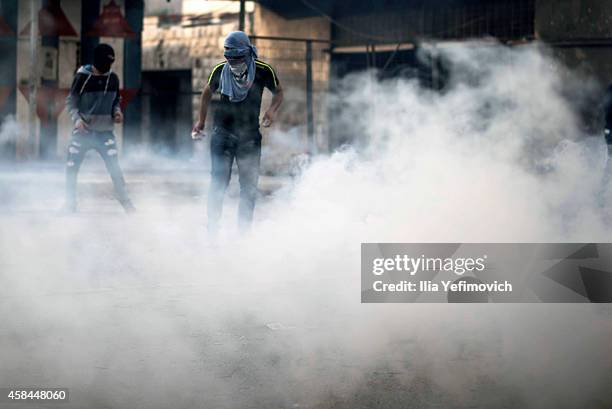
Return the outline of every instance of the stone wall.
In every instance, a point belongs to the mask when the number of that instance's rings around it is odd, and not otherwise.
[[[283,139],[278,143],[279,151],[274,151],[270,156],[284,160],[287,155],[294,156],[308,150],[306,100],[306,46],[304,42],[257,39],[256,43],[261,59],[274,66],[285,91],[285,102],[279,119],[281,134],[277,128],[278,135],[270,135],[272,140]],[[256,6],[254,13],[254,31],[258,36],[289,37],[307,39],[331,40],[331,27],[329,22],[321,17],[288,20],[264,7]],[[312,43],[312,54],[313,94],[315,143],[317,152],[328,152],[328,136],[326,94],[328,90],[330,70],[330,56],[327,51],[331,45],[324,43]]]

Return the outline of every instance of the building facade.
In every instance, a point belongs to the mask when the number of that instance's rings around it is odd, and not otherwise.
[[[134,115],[129,106],[130,101],[140,88],[141,43],[140,38],[144,8],[143,0],[38,0],[28,1],[0,0],[0,17],[2,57],[0,95],[0,111],[6,125],[7,121],[14,121],[13,134],[4,139],[2,153],[3,159],[43,159],[56,160],[64,155],[66,141],[70,136],[72,125],[68,114],[65,109],[65,99],[76,71],[81,64],[92,63],[94,46],[101,42],[110,43],[115,48],[116,60],[112,70],[120,77],[127,122],[139,121],[138,115]],[[29,102],[34,94],[35,108],[32,121]],[[119,144],[123,142],[123,127],[117,127]],[[31,23],[33,19],[38,20],[33,31]]]
[[[355,136],[342,133],[344,127],[327,98],[339,79],[356,71],[373,70],[382,78],[401,76],[417,77],[424,86],[440,89],[444,86],[444,78],[435,61],[424,62],[418,55],[422,41],[453,45],[474,38],[493,38],[510,46],[518,46],[538,40],[548,44],[560,61],[570,68],[587,72],[605,88],[612,80],[612,4],[606,0],[437,0],[429,2],[406,0],[367,1],[313,0],[306,2],[289,2],[282,0],[246,1],[245,29],[258,47],[260,58],[275,66],[284,87],[286,100],[276,126],[265,133],[271,163],[281,164],[294,155],[331,151],[346,143],[355,142]],[[230,32],[238,29],[239,5],[238,1],[164,0],[0,0],[0,113],[6,128],[15,130],[16,137],[3,137],[0,155],[5,159],[61,158],[71,126],[63,101],[77,66],[91,61],[92,48],[100,41],[111,43],[118,54],[114,70],[121,79],[126,119],[125,126],[117,127],[118,139],[125,149],[151,148],[162,153],[189,155],[193,146],[190,140],[190,128],[197,115],[199,95],[213,66],[222,59],[223,39]],[[31,4],[38,10],[39,26],[36,36],[36,62],[32,63]],[[32,74],[36,80],[36,113],[32,122],[29,101]],[[100,29],[109,26],[125,27],[124,31]],[[109,7],[114,10],[114,20],[103,20],[108,17]],[[117,11],[125,22],[116,25]],[[101,20],[116,23],[99,25]],[[264,105],[271,96],[265,93]]]

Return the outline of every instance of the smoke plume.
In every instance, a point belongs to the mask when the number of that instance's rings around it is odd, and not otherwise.
[[[406,78],[376,82],[370,72],[347,78],[330,102],[346,106],[338,118],[362,144],[313,159],[301,174],[259,202],[252,232],[242,236],[234,232],[237,186],[231,184],[224,212],[224,230],[216,240],[206,234],[204,200],[208,175],[197,171],[177,181],[145,170],[126,174],[139,212],[132,217],[125,216],[111,199],[108,181],[85,170],[80,180],[82,212],[76,216],[57,216],[52,210],[62,196],[62,175],[50,172],[22,172],[18,178],[2,177],[10,203],[3,206],[1,235],[0,384],[64,386],[71,389],[71,407],[90,408],[148,407],[293,408],[453,407],[458,408],[604,408],[612,405],[609,389],[612,379],[612,308],[587,305],[360,305],[360,242],[606,242],[610,236],[608,188],[603,184],[606,154],[603,138],[585,131],[576,105],[597,86],[588,79],[575,77],[539,46],[508,47],[468,45],[437,49],[448,68],[449,80],[442,92],[433,92]]]

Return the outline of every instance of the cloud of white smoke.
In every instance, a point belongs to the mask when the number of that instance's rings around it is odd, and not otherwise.
[[[10,116],[5,117],[0,126],[0,146],[4,145],[7,143],[11,143],[16,141],[19,134],[21,130],[19,123],[15,120],[13,116],[9,115]]]
[[[548,305],[534,306],[360,305],[360,242],[509,242],[606,241],[610,234],[602,182],[605,159],[604,140],[585,135],[572,104],[592,86],[584,79],[573,78],[537,45],[514,48],[466,45],[440,50],[451,71],[451,84],[440,94],[421,89],[416,82],[399,79],[376,84],[366,73],[348,79],[335,99],[347,106],[341,119],[368,146],[359,150],[348,148],[314,161],[295,182],[259,205],[253,231],[243,238],[228,233],[213,241],[204,233],[204,209],[190,197],[157,197],[157,187],[140,192],[139,214],[132,218],[91,207],[78,217],[56,218],[42,212],[3,215],[1,242],[3,288],[0,315],[4,323],[0,356],[5,363],[0,384],[62,384],[71,388],[78,407],[351,407],[483,407],[601,407],[611,404],[605,388],[612,364],[608,346],[612,331],[609,307]]]

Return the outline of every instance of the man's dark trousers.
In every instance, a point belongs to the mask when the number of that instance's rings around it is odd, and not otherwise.
[[[239,226],[242,231],[246,230],[250,227],[253,217],[253,213],[257,195],[257,186],[259,174],[261,153],[261,143],[262,137],[258,129],[237,134],[228,131],[220,127],[214,127],[211,139],[211,183],[208,198],[208,229],[213,232],[218,231],[219,221],[221,217],[224,196],[231,177],[232,166],[235,158],[238,167],[240,190],[239,217]]]

